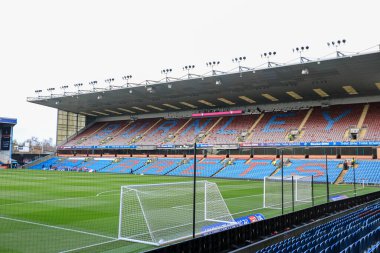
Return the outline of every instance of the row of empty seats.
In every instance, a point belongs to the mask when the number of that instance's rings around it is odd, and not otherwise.
[[[110,173],[146,174],[159,175],[182,176],[192,176],[194,172],[194,163],[193,159],[185,158],[136,158],[95,158],[91,159],[82,157],[71,157],[67,158],[59,157],[53,157],[47,160],[31,166],[30,169],[46,169],[69,170],[89,170]],[[229,178],[254,179],[262,179],[268,176],[281,176],[281,167],[278,160],[275,164],[273,160],[265,159],[232,159],[210,158],[198,159],[197,166],[197,176],[204,177]],[[309,159],[292,159],[284,163],[284,177],[297,176],[314,176],[314,182],[326,182],[326,171],[325,160]],[[376,160],[361,160],[356,163],[355,170],[357,183],[376,184],[380,184],[380,161]],[[348,183],[353,183],[353,176],[354,170],[351,166],[345,176],[342,172],[342,160],[328,160],[328,170],[329,182],[334,183],[340,175],[344,176],[343,182]]]
[[[350,168],[347,173],[344,177],[344,182],[349,183],[353,183],[354,181],[354,174],[355,172],[356,182],[360,183],[369,184],[376,184],[380,182],[380,168],[379,163],[375,163],[372,161],[365,161],[365,160],[359,162],[359,166],[358,167],[354,169]]]
[[[276,253],[280,252],[287,253],[296,253],[300,252],[305,253],[328,253],[343,252],[347,253],[366,252],[379,252],[380,248],[380,201],[376,203],[322,225],[318,226],[307,231],[298,236],[293,237],[272,245],[261,250],[257,253]]]
[[[131,121],[101,122],[96,123],[68,142],[63,146],[126,145],[132,145],[191,144],[195,141],[213,144],[225,144],[242,142],[261,143],[270,143],[296,141],[302,142],[339,141],[350,140],[349,129],[357,127],[359,120],[366,105],[360,104],[356,105],[339,105],[326,108],[313,108],[309,110],[305,110],[282,112],[267,112],[262,115],[255,114],[215,118],[196,118],[168,119],[156,118]],[[359,140],[380,140],[380,104],[370,104],[368,112],[363,123],[363,128],[358,136]],[[297,132],[291,139],[289,134],[293,131]]]
[[[284,177],[297,176],[313,176],[315,182],[326,182],[326,166],[325,161],[321,160],[312,160],[302,159],[300,160],[293,160],[287,165],[284,164]],[[329,182],[334,182],[338,177],[342,171],[342,167],[341,169],[338,164],[342,164],[340,160],[329,160],[327,164],[328,168],[328,176]],[[276,174],[281,175],[281,170]]]

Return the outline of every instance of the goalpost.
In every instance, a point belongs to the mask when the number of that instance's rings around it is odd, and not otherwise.
[[[193,192],[194,182],[185,182],[157,184],[121,186],[120,204],[119,227],[118,238],[124,240],[149,244],[154,245],[160,245],[191,237],[193,234]],[[216,183],[205,181],[196,181],[196,187],[195,234],[198,235],[221,228],[215,225],[222,225],[227,228],[236,224],[220,192]]]
[[[312,200],[312,178],[309,176],[287,176],[283,178],[283,195],[284,209],[292,206],[293,200],[295,206],[311,202]],[[282,207],[282,178],[277,176],[273,176],[271,177],[265,177],[264,180],[263,206],[264,208],[281,209]]]

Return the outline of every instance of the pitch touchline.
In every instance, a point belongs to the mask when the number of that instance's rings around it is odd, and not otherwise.
[[[67,231],[79,233],[89,235],[105,238],[115,240],[117,240],[117,238],[107,236],[94,233],[90,232],[83,231],[61,227],[34,222],[23,220],[0,216],[0,219],[13,221],[23,223],[40,226],[50,228]]]
[[[110,243],[113,242],[118,241],[118,239],[113,239],[115,240],[112,240],[100,243],[89,245],[73,249],[62,251],[58,253],[66,253],[70,252],[84,249],[89,248],[96,246],[97,246]]]

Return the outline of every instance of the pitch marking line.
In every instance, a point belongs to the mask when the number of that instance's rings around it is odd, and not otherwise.
[[[13,221],[23,223],[40,226],[49,228],[67,231],[74,232],[82,234],[90,235],[105,238],[114,240],[118,240],[116,238],[99,234],[73,229],[66,228],[57,226],[49,225],[41,223],[34,222],[23,220],[0,216],[0,219]]]
[[[54,199],[40,200],[25,202],[12,203],[4,204],[0,204],[0,207],[5,206],[9,206],[26,204],[41,203],[51,202],[58,201],[73,200],[90,198],[103,196],[107,197],[108,196],[118,195],[120,193],[114,194],[112,194],[100,195],[105,192],[102,192],[95,195],[79,197],[61,198],[59,199]],[[120,190],[115,190],[118,191]],[[109,192],[111,192],[110,190]]]
[[[43,177],[25,176],[27,177],[11,175],[3,174],[2,177],[7,177],[11,179],[20,180],[18,179],[31,180],[46,180],[49,178],[45,177]]]
[[[119,188],[118,190],[114,190],[104,191],[97,194],[96,193],[96,197],[97,197],[105,193],[112,192],[117,192],[115,191],[119,192],[120,190]],[[110,195],[114,195],[116,194],[112,194]]]
[[[115,240],[112,240],[100,243],[94,244],[89,245],[73,249],[62,251],[58,253],[66,253],[75,251],[84,249],[93,247],[105,244],[111,243],[119,240],[117,239],[113,239]]]

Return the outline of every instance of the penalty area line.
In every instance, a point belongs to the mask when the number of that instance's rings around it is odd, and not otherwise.
[[[110,190],[101,192],[96,194],[96,198],[97,197],[105,193],[112,192],[118,192],[121,190],[119,189],[117,190]],[[111,195],[115,195],[117,194],[113,194]]]
[[[111,243],[119,240],[117,239],[113,239],[115,240],[112,240],[100,243],[93,244],[81,247],[68,250],[58,252],[61,253],[66,253],[75,251],[89,248],[97,246],[106,244]]]
[[[16,219],[3,216],[0,216],[0,219],[6,220],[23,223],[39,226],[46,227],[48,228],[61,230],[73,232],[94,236],[110,239],[114,240],[118,240],[116,238],[99,234],[73,229],[56,226],[44,224],[42,223],[33,222],[24,220]]]

